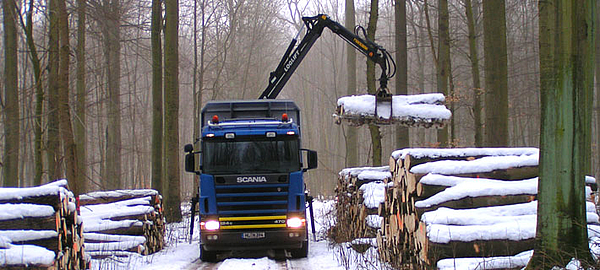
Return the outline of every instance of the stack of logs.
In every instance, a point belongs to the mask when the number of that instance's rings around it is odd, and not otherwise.
[[[377,208],[384,198],[383,193],[385,189],[384,182],[391,178],[388,165],[381,167],[372,167],[350,168],[345,169],[340,172],[336,189],[337,199],[336,218],[337,222],[332,231],[332,237],[337,243],[350,242],[356,239],[367,238],[374,238],[381,223],[381,219],[377,214]]]
[[[26,267],[40,269],[90,269],[89,257],[84,254],[83,243],[82,221],[78,217],[76,209],[76,201],[73,193],[68,190],[66,180],[60,180],[42,186],[25,188],[0,188],[0,266],[12,269],[20,269]]]
[[[165,219],[163,215],[162,198],[156,190],[146,189],[139,190],[121,190],[101,192],[94,192],[82,195],[79,199],[81,216],[84,221],[85,250],[95,259],[100,259],[113,256],[126,257],[135,253],[143,255],[151,254],[162,249],[164,244]]]
[[[397,268],[427,269],[436,267],[439,260],[457,258],[515,256],[521,252],[533,249],[536,221],[536,202],[538,166],[538,150],[533,148],[476,149],[405,149],[394,152],[390,160],[390,170],[393,176],[386,182],[385,201],[379,205],[379,215],[383,217],[382,229],[377,232],[377,241],[381,259]],[[588,221],[597,222],[594,205],[588,201]],[[510,228],[518,227],[516,236],[510,233]]]

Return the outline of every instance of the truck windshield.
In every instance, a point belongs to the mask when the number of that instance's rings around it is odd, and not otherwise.
[[[240,140],[210,139],[203,142],[203,172],[211,174],[222,173],[263,173],[267,172],[278,173],[288,173],[300,170],[300,162],[299,143],[297,138],[292,137],[278,140],[263,138],[257,138]]]

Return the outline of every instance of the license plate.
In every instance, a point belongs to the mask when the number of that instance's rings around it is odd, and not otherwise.
[[[242,236],[243,239],[258,239],[265,238],[265,232],[245,232],[247,233],[243,233]]]

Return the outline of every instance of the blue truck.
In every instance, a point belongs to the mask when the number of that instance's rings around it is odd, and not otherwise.
[[[204,261],[215,261],[219,252],[238,250],[287,250],[293,258],[306,257],[308,252],[308,233],[306,223],[306,205],[311,206],[312,199],[306,190],[303,176],[306,171],[317,167],[317,152],[301,148],[300,108],[292,101],[275,99],[324,29],[328,28],[381,67],[380,88],[376,95],[378,101],[391,102],[391,96],[387,91],[387,81],[395,72],[395,65],[389,54],[382,47],[367,39],[359,36],[361,29],[364,37],[365,31],[360,27],[351,32],[325,15],[302,18],[307,30],[303,39],[297,45],[297,40],[293,39],[276,69],[270,75],[268,85],[258,100],[212,101],[207,103],[201,111],[201,128],[200,149],[195,150],[192,144],[185,145],[185,170],[200,175],[199,194],[192,199],[192,215],[197,204],[200,218],[200,258]]]

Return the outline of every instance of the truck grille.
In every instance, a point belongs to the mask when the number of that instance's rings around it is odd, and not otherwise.
[[[288,184],[249,184],[245,185],[216,185],[217,210],[220,217],[236,216],[237,217],[263,215],[279,215],[287,213],[288,195]]]

